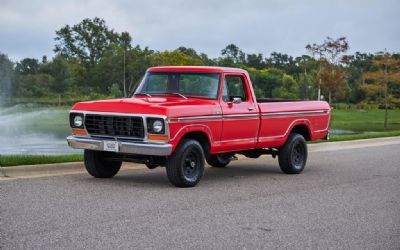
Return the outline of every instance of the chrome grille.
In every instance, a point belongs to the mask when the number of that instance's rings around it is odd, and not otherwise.
[[[142,117],[128,116],[118,116],[106,115],[90,114],[86,114],[85,119],[85,127],[89,134],[94,135],[114,136],[117,137],[121,136],[124,137],[129,137],[144,138],[144,128],[143,121]]]

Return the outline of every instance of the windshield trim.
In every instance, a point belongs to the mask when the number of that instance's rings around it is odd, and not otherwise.
[[[217,100],[217,98],[207,97],[208,96],[191,95],[186,94],[183,96],[187,97],[186,99],[192,98],[201,99],[213,100]],[[159,95],[173,95],[177,96],[176,93],[161,92],[159,93],[151,93],[151,96],[152,97]],[[133,96],[137,95],[141,95],[145,96],[147,94],[140,92],[133,94]],[[150,96],[146,96],[149,97],[150,97]]]

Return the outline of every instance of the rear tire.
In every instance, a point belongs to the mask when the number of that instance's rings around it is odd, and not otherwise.
[[[166,170],[168,178],[171,183],[177,187],[194,187],[199,182],[203,175],[205,162],[204,161],[204,152],[202,147],[198,141],[191,139],[183,139],[179,144],[175,150],[172,156],[167,160],[166,165]]]
[[[298,174],[302,172],[305,167],[307,159],[308,152],[307,151],[307,145],[305,140],[302,135],[296,133],[292,133],[288,138],[283,147],[279,151],[279,164],[282,171],[287,174]]]
[[[106,157],[111,155],[111,153],[101,151],[85,150],[84,153],[84,162],[87,172],[94,177],[99,178],[110,178],[116,175],[120,169],[122,162],[120,161],[112,161],[104,159],[106,158]]]
[[[214,155],[208,155],[210,156],[206,157],[207,162],[210,166],[220,168],[226,167],[231,161],[231,159],[232,155],[216,154],[212,154]]]

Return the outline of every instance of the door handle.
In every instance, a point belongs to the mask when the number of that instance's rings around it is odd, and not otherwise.
[[[248,107],[248,110],[251,111],[255,109],[254,107]]]

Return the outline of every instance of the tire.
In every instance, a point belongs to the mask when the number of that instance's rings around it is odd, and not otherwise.
[[[179,144],[175,150],[172,156],[167,160],[166,165],[166,170],[168,178],[171,183],[177,187],[192,187],[196,186],[203,176],[205,163],[204,158],[204,152],[202,147],[198,141],[191,139],[183,139]]]
[[[297,174],[301,173],[304,169],[306,164],[308,152],[307,151],[307,145],[305,140],[302,135],[296,133],[292,133],[288,138],[283,147],[279,151],[279,164],[282,171],[287,174]]]
[[[99,178],[110,178],[116,175],[120,169],[123,162],[119,161],[109,161],[104,158],[110,155],[110,153],[106,152],[89,150],[85,150],[84,153],[84,162],[87,172],[94,177]]]
[[[210,166],[220,168],[226,167],[231,161],[231,159],[232,155],[216,154],[212,155],[209,155],[206,159],[207,162]]]

